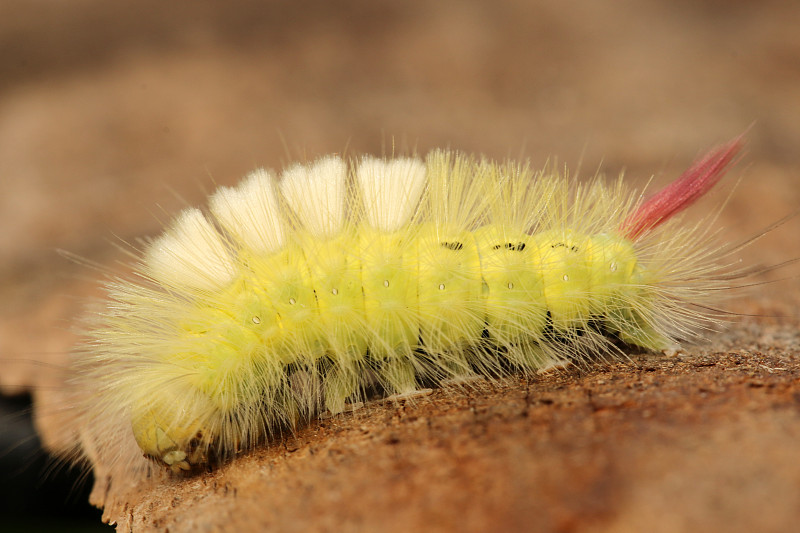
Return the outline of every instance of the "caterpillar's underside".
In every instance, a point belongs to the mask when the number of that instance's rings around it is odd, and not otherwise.
[[[578,360],[615,353],[615,340],[651,350],[666,349],[715,318],[703,305],[714,290],[725,287],[718,252],[710,252],[707,226],[682,227],[674,215],[711,187],[738,149],[738,140],[699,161],[675,184],[644,204],[618,180],[609,184],[599,179],[579,185],[552,171],[534,172],[523,164],[500,164],[437,150],[425,160],[365,158],[349,166],[335,156],[286,169],[279,180],[266,171],[255,171],[236,189],[221,188],[211,199],[209,215],[189,208],[147,249],[139,269],[140,279],[111,282],[109,303],[88,332],[90,339],[82,361],[88,382],[99,391],[87,406],[85,424],[92,450],[135,439],[144,454],[179,471],[235,451],[327,409],[335,413],[374,390],[392,394],[476,373],[493,376],[516,372],[529,373],[561,359]],[[119,421],[117,433],[103,430],[107,418]]]

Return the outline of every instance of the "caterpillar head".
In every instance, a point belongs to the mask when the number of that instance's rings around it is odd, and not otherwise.
[[[187,421],[181,419],[179,406],[160,402],[134,411],[132,418],[132,427],[134,436],[138,445],[147,457],[162,463],[170,468],[173,472],[188,471],[194,465],[207,462],[207,446],[203,445],[206,435],[201,420]]]
[[[280,361],[265,357],[266,352],[280,345],[282,329],[277,314],[247,280],[240,280],[212,297],[198,298],[191,313],[162,326],[173,331],[170,342],[161,345],[159,352],[150,355],[151,363],[145,372],[139,372],[136,379],[139,389],[128,392],[133,434],[144,454],[176,471],[190,469],[193,465],[204,464],[220,450],[238,450],[241,435],[258,432],[241,421],[253,418],[244,415],[243,409],[254,413],[268,397],[264,383],[274,383],[282,378],[283,367]],[[252,421],[249,426],[259,425]]]

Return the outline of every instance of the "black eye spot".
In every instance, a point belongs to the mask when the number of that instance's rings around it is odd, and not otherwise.
[[[493,249],[496,250],[503,248],[514,251],[523,251],[527,245],[523,242],[517,243],[510,243],[500,244],[493,246]]]
[[[451,250],[457,251],[462,249],[463,247],[463,243],[459,242],[441,242],[440,245]]]
[[[558,243],[551,245],[551,248],[555,249],[556,248],[563,247],[567,248],[566,244],[562,242],[563,243]],[[574,252],[578,252],[578,247],[574,245],[568,247],[570,251]]]

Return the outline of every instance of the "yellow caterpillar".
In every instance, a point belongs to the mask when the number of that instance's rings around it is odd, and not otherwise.
[[[92,319],[78,364],[85,389],[91,390],[80,425],[84,454],[96,462],[134,439],[141,454],[178,472],[222,458],[324,411],[341,412],[346,404],[375,394],[402,394],[455,377],[532,372],[565,359],[576,361],[618,353],[617,341],[650,350],[667,350],[717,318],[705,305],[734,270],[717,262],[724,254],[710,252],[707,225],[682,226],[674,216],[713,186],[741,147],[738,139],[699,159],[681,178],[645,202],[620,180],[576,185],[554,171],[534,171],[524,164],[494,162],[445,151],[433,151],[426,159],[366,157],[350,162],[334,155],[285,169],[279,178],[265,170],[254,171],[236,188],[220,188],[210,199],[207,215],[197,209],[185,209],[162,235],[147,247],[136,270],[138,278],[109,281],[106,308]]]

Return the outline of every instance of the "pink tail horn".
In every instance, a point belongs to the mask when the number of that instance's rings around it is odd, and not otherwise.
[[[653,195],[625,219],[620,228],[622,234],[630,240],[635,240],[685,209],[705,194],[717,184],[743,145],[743,134],[729,142],[711,151],[697,160],[677,179]]]

